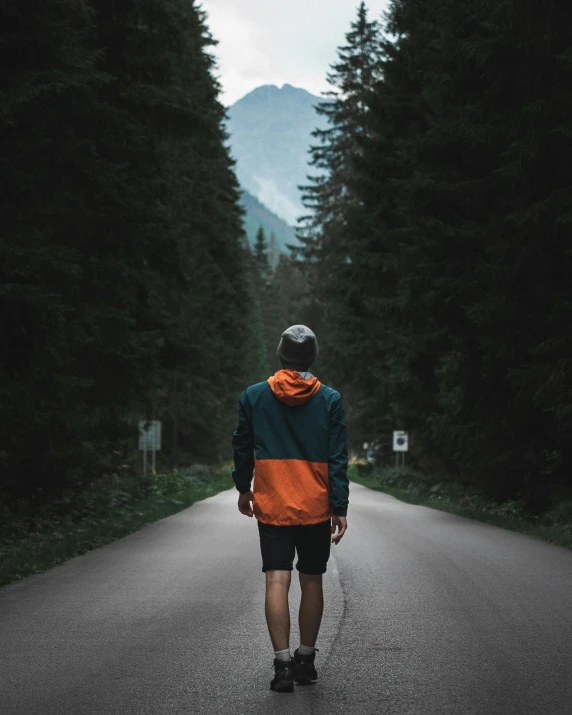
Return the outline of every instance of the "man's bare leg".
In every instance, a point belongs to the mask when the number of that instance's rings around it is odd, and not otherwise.
[[[290,620],[288,596],[291,580],[291,570],[267,570],[266,578],[265,615],[274,651],[289,650]]]
[[[302,595],[301,596],[299,615],[300,643],[305,646],[310,647],[314,647],[316,642],[321,622],[323,611],[323,586],[322,581],[323,575],[310,575],[299,572],[299,577]]]

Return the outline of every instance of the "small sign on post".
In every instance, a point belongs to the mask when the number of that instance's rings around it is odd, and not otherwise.
[[[401,453],[401,466],[404,466],[405,460],[405,454],[408,450],[408,433],[404,431],[393,431],[393,450],[396,456],[396,467],[399,466],[399,456]]]
[[[147,451],[152,451],[152,471],[155,475],[156,467],[156,452],[161,450],[161,421],[140,421],[138,426],[139,432],[139,450],[143,451],[143,470],[145,477],[147,473]]]

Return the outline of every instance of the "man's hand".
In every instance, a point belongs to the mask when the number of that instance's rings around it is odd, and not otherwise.
[[[253,494],[251,490],[244,494],[240,494],[238,500],[238,509],[242,514],[250,517],[254,516],[253,510],[250,503],[253,499]]]
[[[347,521],[346,517],[333,515],[332,517],[331,530],[331,534],[335,534],[336,526],[338,527],[338,534],[332,537],[332,544],[337,545],[343,536],[347,529]]]

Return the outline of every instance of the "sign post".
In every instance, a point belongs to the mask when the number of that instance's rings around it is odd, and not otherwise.
[[[395,453],[396,461],[395,466],[398,467],[400,461],[399,456],[401,453],[401,466],[404,466],[405,462],[405,454],[408,450],[408,433],[404,431],[393,431],[393,450]]]
[[[172,401],[173,429],[172,465],[174,470],[178,467],[179,461],[178,438],[179,425],[180,399],[182,376],[176,372],[173,376]]]
[[[143,472],[146,477],[147,473],[147,452],[149,449],[152,453],[152,471],[155,476],[156,470],[156,452],[161,450],[161,421],[140,421],[138,426],[139,434],[139,450],[143,451]]]

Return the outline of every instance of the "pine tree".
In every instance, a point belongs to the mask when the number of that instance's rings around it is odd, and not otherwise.
[[[307,261],[319,257],[323,261],[333,253],[342,255],[344,248],[344,231],[345,213],[351,200],[351,177],[353,173],[353,162],[360,151],[359,140],[367,131],[368,117],[367,99],[380,76],[381,58],[379,50],[380,26],[376,21],[368,21],[366,4],[361,1],[357,17],[346,36],[347,45],[338,48],[338,62],[334,64],[326,78],[332,89],[323,95],[327,98],[316,107],[318,114],[326,117],[330,126],[325,129],[317,129],[311,134],[321,142],[311,147],[311,165],[321,172],[316,176],[308,177],[312,183],[304,187],[303,203],[312,213],[304,218],[298,234],[303,249],[294,250],[294,256],[302,255]]]
[[[164,112],[158,118],[157,134],[161,131],[162,168],[171,194],[169,224],[174,250],[162,257],[164,270],[178,280],[163,281],[162,292],[166,297],[160,320],[170,322],[169,343],[177,348],[169,357],[169,369],[182,371],[185,396],[182,412],[182,448],[190,457],[208,460],[232,455],[228,435],[235,427],[237,400],[252,369],[247,360],[255,316],[255,306],[250,304],[248,286],[249,259],[243,243],[242,211],[239,204],[240,192],[226,142],[225,111],[218,98],[220,88],[213,76],[214,60],[208,51],[215,43],[208,30],[206,14],[196,3],[185,0],[169,0],[169,26],[155,39],[175,62],[170,73],[169,93],[165,95]],[[173,46],[178,49],[174,55],[168,53]]]
[[[246,357],[246,363],[250,369],[247,382],[251,384],[260,382],[268,378],[272,371],[269,365],[266,329],[264,321],[266,306],[261,296],[261,288],[258,276],[257,258],[253,250],[248,247],[246,236],[245,238],[248,249],[249,265],[247,288],[252,308],[251,313],[251,336]]]
[[[320,324],[324,343],[328,345],[321,364],[325,378],[340,389],[347,389],[360,371],[363,342],[369,340],[363,302],[368,290],[365,285],[356,283],[354,272],[355,255],[360,242],[360,236],[349,223],[357,208],[354,189],[356,166],[362,152],[362,142],[369,132],[370,117],[369,102],[374,89],[381,78],[382,58],[380,47],[380,24],[369,20],[366,5],[362,2],[359,7],[357,17],[346,36],[347,44],[338,49],[338,62],[334,64],[327,78],[332,90],[325,94],[326,100],[317,107],[318,112],[328,118],[329,128],[313,132],[319,143],[311,148],[311,164],[323,173],[310,178],[311,185],[304,187],[303,202],[310,212],[298,232],[301,248],[293,249],[293,256],[303,256],[306,280],[313,290],[312,310],[316,323]]]
[[[259,281],[262,292],[267,285],[271,274],[271,270],[268,253],[268,248],[269,248],[263,226],[261,224],[256,235],[254,250],[254,260],[257,280]]]
[[[313,302],[312,298],[313,286],[309,285],[299,261],[281,252],[278,263],[273,275],[267,302],[269,363],[274,371],[281,369],[276,352],[282,333],[290,326],[296,324],[303,324],[315,331],[320,342],[320,326],[316,321],[311,309]],[[320,355],[311,370],[320,370]]]
[[[264,379],[281,368],[277,363],[275,340],[276,330],[276,299],[275,286],[273,282],[273,270],[271,265],[265,233],[261,224],[257,232],[254,248],[254,254],[253,258],[254,272],[257,288],[257,298],[260,311],[260,329],[265,358],[263,365],[265,370]]]

